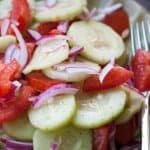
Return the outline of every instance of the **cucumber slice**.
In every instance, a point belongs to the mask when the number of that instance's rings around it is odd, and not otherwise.
[[[23,115],[18,118],[14,120],[3,124],[3,128],[4,130],[9,136],[14,138],[18,140],[26,141],[30,141],[32,140],[35,129],[30,123],[28,119],[26,114]]]
[[[77,112],[73,119],[72,123],[76,126],[84,128],[94,128],[102,126],[112,121],[118,117],[123,111],[126,103],[126,93],[122,90],[118,88],[119,89],[107,90],[106,92],[95,94],[90,94],[85,95],[81,94],[77,95]]]
[[[32,58],[30,62],[24,70],[24,74],[27,74],[34,70],[41,70],[54,65],[60,63],[66,59],[68,58],[69,52],[69,48],[68,43],[63,40],[49,40],[38,46],[34,53]],[[52,50],[51,52],[48,50]],[[59,46],[62,45],[63,43],[63,46]],[[54,49],[59,48],[56,50]]]
[[[38,130],[35,133],[33,138],[33,142],[34,150],[50,150],[50,148],[52,145],[53,144],[58,144],[58,149],[61,150],[92,150],[92,134],[90,130],[86,129],[78,129],[71,126],[64,128],[60,130],[49,132],[45,132]]]
[[[137,113],[141,110],[144,99],[144,97],[134,90],[125,86],[121,88],[126,92],[128,97],[126,106],[124,111],[119,117],[118,119],[117,117],[116,123],[118,124],[122,124],[127,122]]]
[[[81,55],[86,58],[96,62],[99,64],[105,64],[111,60],[112,58],[116,58],[116,59],[120,58],[123,54],[125,50],[125,47],[122,38],[108,26],[103,24],[99,22],[89,21],[78,21],[80,22],[76,22],[71,25],[68,32],[68,35],[71,36],[73,40],[69,43],[72,45],[77,45],[82,46],[84,47],[84,51],[81,52]]]
[[[48,8],[42,11],[37,9],[35,16],[35,19],[40,22],[57,21],[67,20],[71,20],[75,18],[77,16],[81,14],[83,10],[83,6],[87,5],[86,4],[86,0],[57,0],[57,2],[55,6],[51,8]],[[36,2],[37,6],[38,7],[45,6],[45,2],[43,1],[38,1],[40,2]]]
[[[12,8],[12,3],[10,2],[7,1],[9,0],[0,0],[0,18],[7,18],[10,14],[10,12]]]
[[[72,95],[66,95],[64,96],[56,96],[53,101],[53,102],[46,105],[44,105],[40,108],[36,109],[31,109],[28,114],[29,116],[30,121],[32,124],[34,126],[40,129],[45,130],[54,130],[63,126],[64,126],[69,123],[73,116],[76,110],[76,106],[75,97]]]
[[[16,42],[16,37],[11,35],[4,35],[6,36],[1,36],[0,39],[0,52],[3,52],[9,45],[17,43]]]
[[[90,76],[91,75],[86,73],[80,72],[73,72],[59,71],[52,68],[45,68],[47,69],[43,70],[43,73],[48,77],[53,79],[57,79],[62,80],[68,82],[79,82],[85,80],[86,78]],[[100,70],[99,64],[98,66],[97,64],[93,63],[86,62],[86,64],[87,64],[93,67],[97,70]]]

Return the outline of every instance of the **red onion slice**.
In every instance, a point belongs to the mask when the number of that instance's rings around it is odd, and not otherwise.
[[[109,63],[104,67],[100,73],[99,78],[100,82],[102,83],[107,75],[112,69],[114,67],[115,59],[113,59],[115,58],[111,59],[110,63]]]
[[[77,71],[78,72],[82,71],[83,72],[82,70],[87,71],[88,69],[88,72],[91,72],[95,74],[99,72],[100,70],[100,66],[99,68],[94,66],[89,63],[86,63],[77,62],[73,63],[66,63],[53,66],[55,67],[53,68],[59,71],[66,71],[73,70],[73,69]]]
[[[74,47],[70,50],[69,55],[70,57],[74,56],[72,57],[76,56],[81,53],[84,49],[84,48],[80,46],[75,46],[77,47]]]
[[[19,61],[22,67],[23,69],[27,63],[28,59],[28,54],[27,47],[22,35],[19,30],[16,26],[17,25],[11,24],[11,27],[15,33],[17,38],[19,42],[20,48],[20,61]]]
[[[38,45],[39,45],[50,40],[60,40],[58,39],[63,40],[64,40],[68,41],[72,39],[71,38],[65,35],[50,35],[48,36],[44,36],[39,39],[36,43]]]
[[[33,108],[39,108],[43,103],[44,105],[44,102],[49,100],[51,98],[57,95],[64,94],[75,94],[77,93],[79,89],[73,85],[71,84],[58,84],[60,85],[56,85],[49,88],[38,96],[34,98],[36,99],[33,101]],[[53,100],[52,98],[51,100]]]
[[[58,30],[63,33],[66,33],[69,27],[69,21],[64,21],[60,22],[61,23],[57,26],[57,30]]]
[[[50,150],[57,150],[58,149],[58,145],[56,144],[52,144]]]
[[[8,19],[4,19],[3,23],[2,21],[1,30],[1,36],[2,36],[6,35],[10,24],[10,20]]]
[[[11,150],[11,148],[17,150],[33,150],[33,144],[29,142],[25,142],[15,141],[11,139],[5,138],[1,138],[1,140],[6,146],[6,148],[10,148]]]
[[[43,36],[38,32],[34,30],[30,29],[28,29],[28,33],[30,34],[33,39],[37,41],[38,40]]]
[[[4,63],[6,64],[10,63],[12,59],[12,55],[15,49],[17,48],[15,44],[13,44],[9,46],[6,50],[4,58]]]
[[[50,8],[55,6],[57,4],[57,0],[45,0],[46,6]]]

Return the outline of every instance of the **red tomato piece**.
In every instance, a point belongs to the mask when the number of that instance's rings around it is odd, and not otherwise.
[[[146,91],[150,90],[150,52],[146,51],[139,49],[141,50],[138,50],[132,60],[132,69],[134,73],[134,83],[135,87],[141,91]]]
[[[33,90],[30,86],[26,86],[22,87],[18,96],[13,98],[13,99],[8,101],[8,102],[5,103],[5,106],[0,106],[1,107],[0,110],[0,123],[3,123],[11,120],[16,118],[22,113],[26,111],[30,105],[30,103],[28,99],[29,97],[33,95],[34,91]]]
[[[50,36],[51,35],[62,35],[63,33],[56,29],[54,29],[48,32]]]
[[[3,70],[0,70],[0,81],[7,80],[12,80],[15,76],[20,70],[20,65],[15,59],[10,62],[12,63],[6,64],[5,65],[5,66]]]
[[[32,57],[32,55],[35,49],[35,43],[26,43],[28,52],[28,59],[29,61]]]
[[[35,89],[39,91],[43,91],[52,86],[58,84],[65,83],[62,81],[58,80],[54,80],[49,78],[45,76],[40,72],[33,72],[28,75],[27,76],[27,80],[29,85],[33,87]]]
[[[93,130],[93,150],[108,150],[109,138],[111,128],[111,124],[107,125],[104,126]]]
[[[116,142],[120,145],[125,145],[132,140],[138,128],[138,122],[136,117],[133,117],[131,120],[126,123],[119,125],[116,127],[116,132],[115,136]]]
[[[10,91],[11,87],[12,83],[11,85],[11,81],[7,80],[0,80],[0,96],[4,96]]]
[[[48,32],[52,30],[57,28],[58,23],[56,22],[46,22],[48,23],[43,23],[38,26],[37,30],[40,34],[44,35],[49,33]]]
[[[84,81],[83,90],[85,92],[94,92],[103,90],[113,88],[118,86],[124,83],[130,79],[133,75],[133,72],[126,69],[122,67],[117,66],[113,68],[106,76],[103,82],[104,83],[100,83],[100,81],[98,75],[94,75],[88,78]]]
[[[18,27],[22,32],[25,31],[25,30],[29,25],[31,21],[31,13],[29,5],[27,0],[12,0],[12,10],[10,14],[10,19],[14,20],[18,22],[19,22],[19,27]]]
[[[122,9],[119,9],[112,13],[106,16],[102,21],[104,23],[108,25],[114,29],[118,34],[122,35],[123,31],[127,29],[129,29],[129,18],[126,12],[121,8]]]

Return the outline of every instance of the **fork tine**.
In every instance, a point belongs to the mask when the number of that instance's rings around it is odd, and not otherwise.
[[[136,55],[135,54],[135,48],[136,50],[135,46],[134,35],[134,28],[133,30],[134,25],[132,24],[130,24],[130,28],[131,42],[131,48],[132,56]]]
[[[135,28],[135,34],[136,46],[136,50],[142,48],[141,38],[140,33],[140,28],[139,23],[136,23]]]
[[[148,46],[148,42],[146,34],[145,24],[143,20],[141,23],[141,26],[142,30],[141,35],[143,40],[142,43],[143,41],[143,46],[144,50],[148,51],[149,47]]]

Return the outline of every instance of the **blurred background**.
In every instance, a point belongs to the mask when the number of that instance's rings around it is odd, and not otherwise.
[[[150,11],[150,0],[135,0],[138,1],[140,3],[146,8]]]

